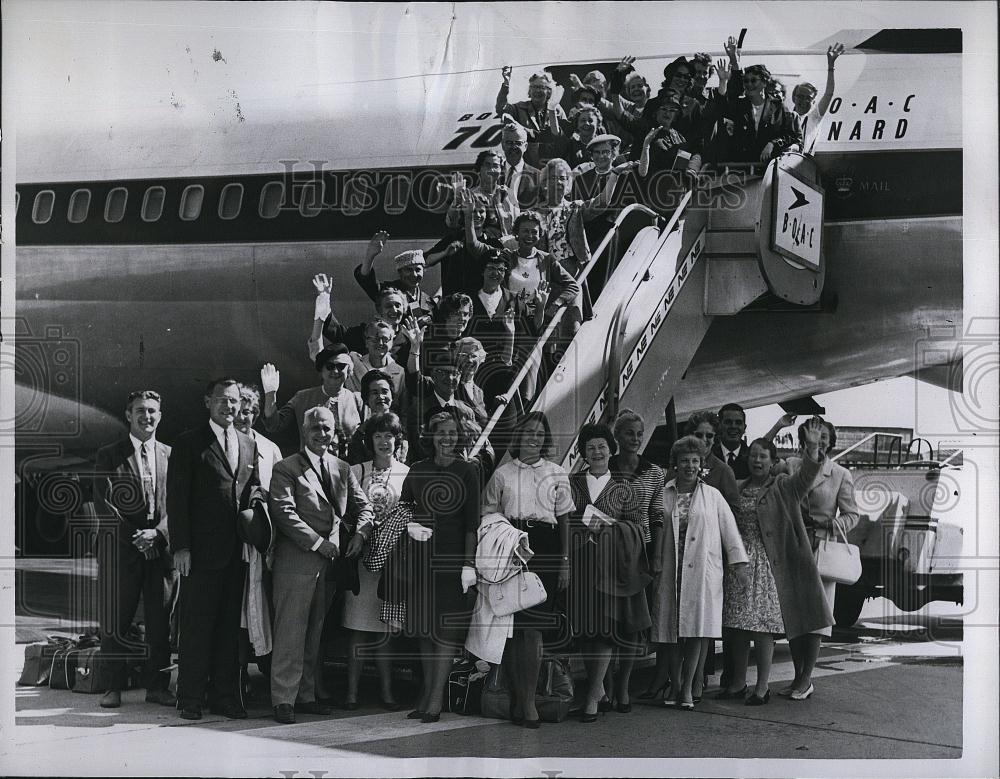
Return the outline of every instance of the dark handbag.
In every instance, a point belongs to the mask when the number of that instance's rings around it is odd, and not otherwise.
[[[56,652],[72,643],[72,639],[53,636],[48,636],[46,642],[38,642],[26,645],[24,656],[24,664],[17,684],[21,686],[48,686],[52,664],[52,660]]]
[[[540,720],[548,722],[561,722],[567,717],[574,699],[574,687],[567,663],[560,658],[554,657],[545,657],[542,661],[539,677],[539,681],[535,699],[535,704]]]
[[[447,690],[448,696],[447,700],[448,712],[462,714],[480,714],[482,694],[490,668],[489,664],[481,660],[474,661],[469,658],[455,658],[448,679]]]
[[[79,654],[82,649],[94,647],[99,644],[98,637],[91,635],[86,635],[61,647],[53,654],[51,667],[49,675],[49,685],[51,689],[59,689],[72,690],[75,682],[75,670]]]
[[[111,679],[112,670],[102,657],[100,647],[90,647],[77,652],[72,692],[89,694],[102,693],[111,688],[112,678]]]
[[[490,670],[485,679],[481,697],[481,716],[509,720],[511,712],[511,696],[506,682],[503,664],[491,665]]]

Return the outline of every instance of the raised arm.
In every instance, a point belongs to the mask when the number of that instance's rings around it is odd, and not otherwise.
[[[497,114],[501,115],[508,112],[507,109],[511,108],[508,100],[510,80],[512,72],[512,67],[508,65],[502,67],[501,71],[502,79],[502,83],[497,95],[495,109]]]
[[[354,273],[355,280],[372,301],[377,301],[379,290],[377,279],[374,272],[374,262],[383,249],[389,237],[389,233],[383,230],[378,230],[370,241],[366,250],[364,261],[355,268]]]
[[[771,442],[781,430],[794,424],[796,420],[797,416],[793,414],[786,413],[781,416],[768,431],[762,437]]]
[[[826,113],[832,100],[835,89],[835,63],[837,59],[844,51],[844,45],[838,42],[828,48],[827,57],[828,66],[827,71],[827,79],[824,92],[819,101],[817,106],[820,117],[823,117]]]

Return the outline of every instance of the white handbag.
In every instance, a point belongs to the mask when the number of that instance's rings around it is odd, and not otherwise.
[[[537,574],[523,569],[517,573],[503,581],[492,585],[488,589],[488,597],[490,606],[496,616],[506,616],[535,606],[545,601],[547,597],[545,588]]]
[[[848,542],[845,532],[834,523],[834,537],[819,540],[814,554],[818,572],[823,580],[835,582],[841,584],[855,584],[862,575],[862,566],[859,547]],[[838,541],[837,534],[843,540]]]

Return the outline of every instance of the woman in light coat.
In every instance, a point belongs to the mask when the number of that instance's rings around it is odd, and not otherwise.
[[[802,504],[803,520],[814,550],[819,540],[836,537],[842,531],[844,535],[856,526],[860,518],[854,495],[854,483],[850,471],[831,460],[830,455],[836,444],[836,430],[831,423],[816,417],[800,426],[797,433],[803,453],[811,443],[810,432],[814,426],[818,440],[815,457],[819,462],[819,472],[811,482],[811,487]],[[795,700],[805,700],[813,694],[814,688],[811,682],[811,674],[820,651],[822,636],[832,634],[832,618],[825,626],[789,642],[796,675],[793,682],[777,693]],[[823,579],[823,586],[828,607],[833,612],[837,583]],[[787,459],[788,472],[794,475],[803,468],[807,457]]]
[[[676,469],[676,477],[664,487],[664,531],[659,535],[653,568],[657,575],[653,585],[651,642],[664,645],[672,683],[671,695],[662,703],[666,706],[694,709],[692,687],[700,656],[707,641],[722,636],[723,559],[739,580],[745,584],[747,558],[734,517],[726,501],[719,492],[699,480],[704,448],[696,438],[687,436],[676,441],[671,450],[671,463]]]

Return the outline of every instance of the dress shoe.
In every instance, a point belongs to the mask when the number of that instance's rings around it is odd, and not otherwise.
[[[769,703],[770,695],[770,690],[767,690],[764,696],[758,696],[755,692],[746,698],[745,705],[750,706],[760,706]]]
[[[246,719],[248,715],[245,709],[237,703],[233,702],[232,703],[218,704],[210,707],[211,713],[220,715],[230,719]]]
[[[120,691],[114,690],[110,690],[103,694],[100,700],[100,707],[105,708],[118,708],[121,704],[121,695]]]
[[[380,704],[381,708],[387,711],[394,712],[400,710],[401,704],[396,701],[387,701],[383,699],[380,699]]]
[[[681,710],[688,711],[693,711],[695,707],[695,703],[693,701],[687,702],[689,701],[682,701],[677,705]]]
[[[629,713],[632,711],[632,707],[631,703],[624,703],[618,702],[615,706],[615,710],[620,713]]]
[[[200,706],[194,705],[181,706],[179,715],[182,719],[189,720],[202,720],[202,711]]]
[[[295,724],[295,710],[292,704],[280,704],[274,707],[274,720],[280,724]]]
[[[806,690],[800,692],[796,691],[791,692],[789,696],[792,700],[800,701],[808,699],[814,692],[814,687],[811,683]]]
[[[308,701],[306,702],[297,702],[294,707],[295,711],[302,713],[324,716],[332,714],[333,708],[315,701]]]
[[[582,712],[580,716],[580,723],[593,723],[597,721],[597,713],[592,713]]]
[[[418,709],[410,712],[407,716],[408,719],[422,719],[426,713]]]
[[[171,707],[175,707],[177,702],[176,697],[167,690],[147,690],[145,700],[148,703],[153,703]]]
[[[669,681],[654,690],[647,690],[639,694],[637,698],[641,700],[653,700],[665,698],[670,685]]]
[[[598,703],[598,712],[603,713],[612,711],[613,707],[611,700],[605,697],[601,699]]]
[[[421,719],[421,723],[426,724],[435,723],[440,720],[440,713],[435,713],[425,712]]]
[[[743,699],[746,695],[748,688],[745,684],[741,690],[732,692],[724,691],[719,693],[715,696],[716,700],[730,700]]]
[[[529,719],[525,718],[523,722],[523,727],[530,729],[539,729],[541,720],[539,719]]]

